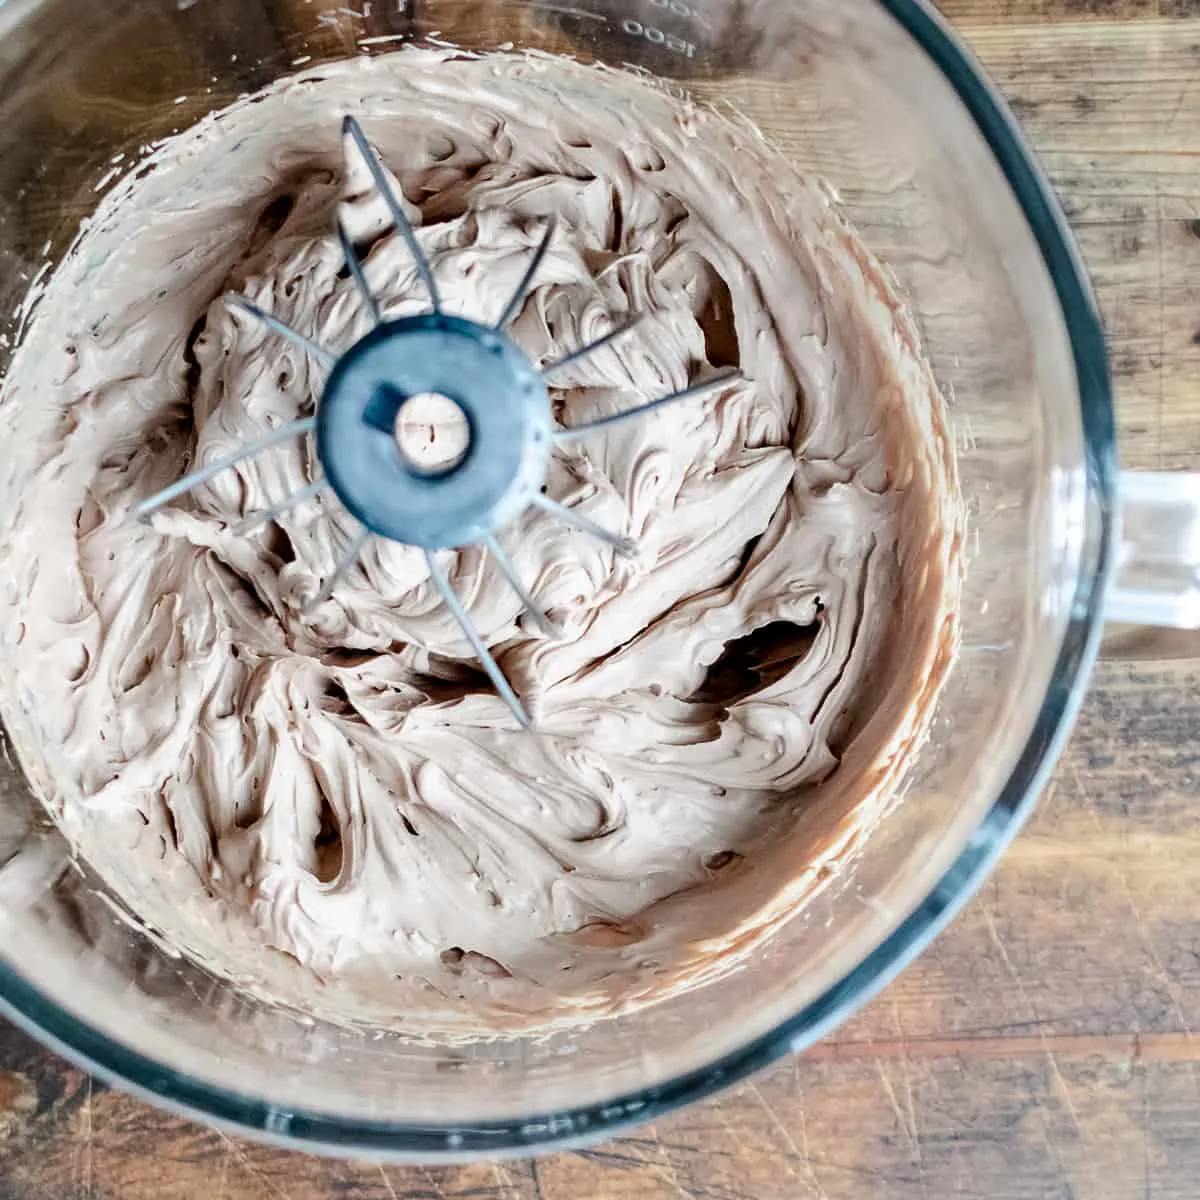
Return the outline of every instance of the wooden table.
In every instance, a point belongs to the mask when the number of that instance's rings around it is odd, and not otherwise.
[[[600,1148],[533,1161],[448,1168],[401,1168],[318,1160],[247,1143],[155,1111],[91,1081],[13,1030],[0,1026],[0,1200],[311,1198],[558,1200],[681,1200],[1039,1198],[1197,1197],[1200,1189],[1200,898],[1200,659],[1102,664],[1071,746],[1037,814],[978,898],[928,953],[867,1010],[803,1057],[780,1064],[741,1087]],[[1200,2],[1196,0],[945,0],[944,9],[1007,90],[1066,205],[1095,280],[1111,337],[1126,465],[1200,468]]]

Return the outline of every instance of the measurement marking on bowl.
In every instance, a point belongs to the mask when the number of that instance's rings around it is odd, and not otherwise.
[[[622,21],[621,29],[632,37],[640,37],[655,45],[662,45],[672,52],[684,55],[689,58],[695,58],[696,45],[673,34],[668,34],[653,26],[647,26],[632,18],[627,18]]]

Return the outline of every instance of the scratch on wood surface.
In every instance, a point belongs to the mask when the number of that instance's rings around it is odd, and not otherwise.
[[[1021,999],[1031,1018],[1036,1020],[1038,1016],[1037,1009],[1000,935],[989,907],[985,903],[982,907],[984,921],[990,938],[1006,970],[1011,977]]]
[[[230,1154],[227,1152],[221,1155],[220,1168],[220,1173],[218,1183],[218,1195],[223,1198],[228,1198],[229,1194],[228,1176],[229,1172],[229,1165],[231,1158]]]
[[[804,1158],[804,1154],[784,1122],[763,1094],[757,1084],[752,1080],[746,1084],[747,1089],[764,1112],[783,1141],[792,1158],[799,1160]],[[788,1170],[794,1174],[795,1168],[789,1161]]]
[[[246,1152],[240,1145],[218,1128],[214,1128],[213,1132],[226,1147],[231,1157],[252,1177],[265,1187],[267,1191],[280,1200],[291,1200],[287,1193],[256,1167]]]
[[[907,1119],[901,1107],[896,1093],[881,1059],[877,1057],[874,1061],[875,1068],[899,1128],[911,1145],[913,1141],[913,1137],[909,1129]]]
[[[1147,957],[1172,1004],[1188,1044],[1194,1041],[1195,1035],[1189,1023],[1179,992],[1150,940],[1142,914],[1135,900],[1126,875],[1119,863],[1114,862],[1112,868],[1133,917],[1137,935]],[[1200,1082],[1197,1077],[1195,1060],[1192,1056],[1184,1059],[1193,1089],[1200,1093]],[[1137,1042],[1138,1056],[1141,1060],[1142,1042],[1140,1036]],[[1145,1070],[1144,1063],[1141,1067],[1144,1086]],[[1147,1127],[1144,1131],[1145,1138],[1150,1135]]]
[[[911,1131],[911,1140],[914,1161],[918,1170],[918,1180],[923,1196],[929,1196],[925,1168],[924,1150],[912,1088],[910,1070],[907,1054],[901,1057],[901,1070],[905,1091]]]
[[[909,1136],[914,1149],[920,1157],[922,1151],[912,1084],[911,1071],[907,1049],[907,1038],[898,1002],[893,992],[890,1002],[892,1022],[896,1032],[905,1094]]]
[[[671,1161],[666,1147],[662,1141],[656,1126],[651,1126],[647,1131],[656,1153],[657,1162],[651,1164],[662,1179],[686,1200],[693,1200],[693,1195],[680,1181],[674,1165]]]
[[[1085,1140],[1079,1117],[1056,1057],[1043,1030],[1038,1029],[1038,1036],[1055,1085],[1073,1126],[1076,1136],[1081,1142]],[[1037,1010],[1014,963],[1011,958],[995,924],[994,919],[988,907],[983,905],[984,918],[989,934],[1031,1017],[1037,1017]],[[1042,1106],[1034,1094],[1038,1111],[1042,1114]],[[1051,1139],[1049,1129],[1043,1115],[1042,1121],[1047,1127],[1047,1140]],[[1057,1147],[1054,1152],[1057,1159]]]
[[[80,1116],[80,1126],[82,1139],[81,1154],[81,1184],[84,1200],[90,1200],[93,1194],[93,1160],[94,1146],[92,1110],[93,1089],[92,1080],[89,1075],[85,1082],[86,1093]]]
[[[1026,1076],[1026,1091],[1038,1120],[1046,1147],[1054,1163],[1058,1175],[1070,1195],[1074,1194],[1067,1171],[1041,1099],[1038,1095],[1034,1082]]]
[[[529,1160],[531,1179],[537,1200],[544,1200],[539,1168],[538,1160],[535,1158]]]
[[[1144,919],[1136,903],[1126,875],[1119,863],[1113,862],[1112,868],[1134,920],[1138,938],[1151,965],[1172,1004],[1185,1036],[1190,1039],[1194,1037],[1194,1033],[1189,1024],[1178,990],[1157,953],[1147,933]]]
[[[819,1200],[829,1200],[828,1194],[817,1174],[815,1162],[812,1155],[807,1124],[807,1109],[801,1076],[801,1062],[798,1056],[794,1061],[793,1070],[796,1088],[796,1113],[799,1125],[800,1145],[808,1176]]]
[[[443,1190],[429,1167],[423,1164],[419,1164],[420,1169],[432,1191],[440,1194]]]
[[[730,1122],[728,1113],[724,1104],[717,1102],[712,1110],[729,1137],[732,1144],[736,1147],[740,1146],[743,1140]]]
[[[928,1197],[928,1182],[926,1176],[924,1154],[913,1089],[911,1067],[907,1050],[907,1038],[898,1002],[893,992],[890,1003],[891,1015],[899,1046],[899,1060],[905,1099],[904,1109],[907,1116],[906,1130],[912,1150],[912,1159],[918,1170],[918,1182],[923,1196]],[[883,1072],[882,1059],[876,1059],[879,1069]]]
[[[615,1164],[623,1168],[631,1168],[639,1170],[649,1164],[644,1158],[610,1149],[606,1146],[599,1147],[591,1146],[573,1149],[570,1153],[586,1161]],[[628,1139],[622,1139],[612,1145],[624,1145]]]
[[[1045,1053],[1052,1075],[1076,1134],[1082,1143],[1086,1141],[1077,1111],[1062,1073],[1057,1059],[1047,1043]]]
[[[906,1062],[902,1048],[900,1059],[908,1093],[908,1111],[902,1106],[893,1084],[881,1058],[875,1057],[874,1065],[898,1125],[910,1148],[910,1159],[917,1168],[919,1185],[923,1196],[928,1196],[923,1155],[913,1109],[911,1087],[908,1081]]]
[[[830,1200],[828,1193],[817,1175],[816,1165],[811,1156],[808,1141],[806,1120],[802,1098],[798,1106],[802,1138],[801,1144],[797,1144],[789,1129],[755,1083],[751,1080],[747,1085],[747,1089],[764,1111],[783,1139],[792,1157],[805,1164],[804,1173],[811,1185],[818,1200]],[[795,1170],[789,1162],[789,1171],[795,1175]]]
[[[1166,123],[1166,128],[1173,128],[1185,105],[1191,97],[1194,89],[1195,79],[1191,79],[1183,82],[1178,99]]]
[[[1093,819],[1093,826],[1099,826],[1098,816],[1091,804],[1091,799],[1087,791],[1084,780],[1075,761],[1070,761],[1068,766],[1077,789],[1079,798],[1091,814]]]
[[[506,1196],[520,1196],[520,1190],[505,1164],[499,1161],[495,1161],[490,1164],[493,1174],[502,1193]],[[440,1193],[442,1189],[438,1186],[431,1173],[426,1169],[426,1174],[435,1190]]]
[[[400,1200],[387,1174],[383,1164],[377,1164],[377,1168],[380,1176],[390,1200]]]

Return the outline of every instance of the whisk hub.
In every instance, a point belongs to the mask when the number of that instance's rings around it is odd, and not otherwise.
[[[427,549],[450,548],[478,542],[518,518],[544,483],[552,443],[553,423],[545,384],[526,356],[499,330],[459,317],[430,313],[381,323],[338,360],[325,387],[317,415],[317,450],[328,481],[343,504],[371,533]],[[408,399],[430,393],[448,397],[464,414],[469,435],[464,455],[451,466],[431,470],[409,459],[394,435],[397,414]]]

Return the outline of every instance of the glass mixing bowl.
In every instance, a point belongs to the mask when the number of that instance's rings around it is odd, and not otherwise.
[[[303,65],[435,38],[478,50],[514,45],[628,65],[670,78],[699,99],[732,106],[805,170],[830,182],[866,242],[900,279],[949,407],[969,521],[961,651],[943,696],[932,738],[913,767],[906,798],[864,843],[851,869],[728,977],[643,1010],[551,1036],[444,1047],[345,1029],[256,1003],[116,917],[102,886],[69,858],[9,756],[0,767],[0,1009],[56,1049],[108,1080],[183,1112],[310,1149],[432,1159],[513,1152],[598,1137],[698,1098],[816,1039],[884,985],[961,906],[1020,824],[1049,773],[1080,699],[1105,613],[1124,619],[1199,624],[1192,566],[1176,551],[1191,544],[1198,490],[1187,477],[1119,477],[1102,325],[1061,215],[1001,101],[933,11],[915,0],[356,0],[10,0],[0,6],[0,301],[12,312],[46,263],[59,257],[110,181],[143,146]],[[1117,499],[1123,491],[1136,540],[1119,539]]]

